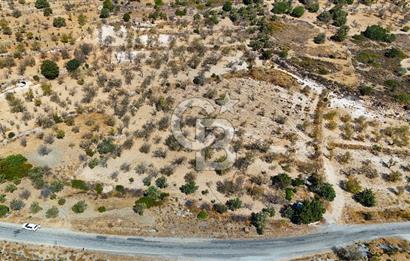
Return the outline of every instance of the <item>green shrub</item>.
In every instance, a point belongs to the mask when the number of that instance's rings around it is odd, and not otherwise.
[[[289,1],[285,0],[277,0],[273,5],[273,7],[271,11],[276,14],[288,14],[291,10],[291,3]]]
[[[89,190],[89,186],[88,185],[85,181],[81,180],[76,180],[76,179],[71,181],[71,185],[73,188],[85,191]]]
[[[225,202],[227,203],[225,204],[229,210],[233,211],[241,208],[242,206],[242,201],[238,198],[234,198],[236,199],[231,199]]]
[[[322,33],[318,34],[318,35],[314,37],[313,42],[314,40],[314,43],[318,44],[322,44],[324,43],[326,39],[326,35],[323,33]]]
[[[13,210],[17,211],[23,209],[25,205],[23,201],[19,199],[13,199],[10,203],[10,209]]]
[[[268,214],[269,217],[274,217],[275,213],[275,209],[272,207],[265,207],[267,208],[263,208],[262,211]]]
[[[280,187],[278,188],[284,189],[289,186],[290,186],[292,182],[292,178],[290,177],[285,173],[282,173],[275,176],[271,177],[272,185],[275,186]]]
[[[99,195],[103,192],[103,188],[102,184],[98,183],[95,185],[95,190],[98,195]]]
[[[290,218],[291,221],[296,224],[308,224],[319,221],[322,219],[324,212],[325,214],[325,209],[322,204],[317,198],[312,200],[304,200],[306,201],[296,203],[291,206],[289,206],[284,209],[282,214],[286,217]]]
[[[16,189],[17,191],[17,186],[15,184],[11,183],[9,184],[5,187],[5,192],[8,193],[13,193]]]
[[[97,210],[99,210],[97,211],[101,213],[106,212],[106,208],[104,206],[100,206]]]
[[[1,175],[0,182],[1,182],[5,180],[11,181],[15,180],[19,180],[24,177],[27,176],[32,168],[32,165],[28,163],[26,158],[20,154],[15,154],[17,155],[12,155],[8,156],[5,158],[0,159],[0,171]]]
[[[291,13],[291,16],[299,18],[300,17],[302,17],[305,11],[305,8],[302,6],[298,6],[294,8]]]
[[[395,101],[405,105],[409,105],[410,103],[410,94],[405,92],[400,92],[402,93],[395,94],[394,97]]]
[[[226,205],[219,203],[215,203],[213,206],[213,210],[221,214],[225,213],[225,211],[226,213],[228,209],[227,209]]]
[[[41,9],[50,7],[50,5],[48,1],[46,0],[36,0],[35,5],[35,6],[37,9]]]
[[[199,76],[195,76],[193,80],[193,83],[196,85],[201,85],[201,86],[205,84],[205,79],[203,75],[197,75]]]
[[[63,205],[66,203],[66,199],[62,198],[61,197],[58,201],[58,205],[62,206]]]
[[[404,52],[397,48],[393,48],[395,47],[391,48],[385,52],[385,56],[389,58],[398,58],[402,59],[406,58],[406,56]]]
[[[100,162],[101,161],[97,158],[95,158],[91,159],[88,163],[88,167],[91,169],[94,169]]]
[[[360,94],[364,96],[367,95],[371,95],[374,91],[373,87],[368,85],[361,85],[359,88],[359,90]]]
[[[179,9],[179,8],[175,11],[175,15],[178,16],[185,16],[187,12],[187,9],[186,8],[182,9]]]
[[[329,23],[332,19],[332,14],[328,11],[324,11],[318,15],[317,19],[322,22],[327,23]]]
[[[10,211],[9,207],[8,207],[4,205],[0,205],[0,218],[2,218],[7,215]]]
[[[128,12],[124,14],[123,17],[123,21],[125,22],[129,22],[131,19],[130,12],[129,14]]]
[[[157,178],[155,182],[156,186],[159,188],[166,188],[168,186],[166,177],[164,176],[160,176],[162,177]]]
[[[348,33],[350,29],[348,26],[344,25],[343,24],[338,30],[335,35],[334,35],[330,38],[335,41],[340,42],[344,41],[348,37]]]
[[[370,189],[364,189],[364,190],[356,194],[355,193],[354,199],[361,204],[366,207],[372,207],[376,205],[376,199],[374,194],[372,190]]]
[[[114,9],[114,5],[112,1],[113,0],[104,0],[103,3],[103,8],[105,8],[109,10],[109,11],[113,11]]]
[[[38,202],[33,202],[30,206],[30,213],[35,214],[41,211],[42,209]]]
[[[144,194],[144,196],[138,199],[135,203],[136,206],[139,203],[143,203],[145,206],[145,208],[150,208],[152,207],[161,205],[166,197],[170,194],[162,192],[160,190],[153,186],[150,186],[146,191]]]
[[[336,26],[340,27],[346,24],[347,20],[347,12],[344,10],[340,8],[334,8],[329,12],[332,14],[333,24]]]
[[[197,215],[197,218],[200,220],[206,220],[208,218],[208,214],[205,210],[201,210]]]
[[[62,17],[57,17],[53,19],[53,26],[57,28],[60,28],[66,26],[66,23],[64,18]]]
[[[116,150],[117,146],[114,144],[112,139],[103,139],[103,141],[102,142],[98,144],[97,149],[100,154],[105,154],[114,152]]]
[[[78,69],[81,64],[82,63],[78,60],[76,59],[72,59],[66,63],[66,66],[65,66],[68,72],[73,72]]]
[[[393,42],[396,38],[396,36],[394,34],[390,34],[389,30],[386,29],[378,25],[371,25],[373,26],[368,26],[366,30],[363,33],[364,36],[370,39],[375,41],[379,41],[388,42],[388,43]]]
[[[333,201],[336,196],[335,190],[334,190],[332,185],[328,183],[325,182],[325,183],[320,182],[311,186],[311,190],[314,192],[320,197],[328,201]]]
[[[180,191],[188,195],[188,194],[192,194],[193,193],[199,188],[194,181],[190,181],[180,187]]]
[[[172,134],[170,135],[169,135],[165,141],[165,143],[170,150],[173,151],[178,151],[182,150],[182,146],[181,145],[175,138]]]
[[[387,88],[388,86],[389,91],[393,92],[400,87],[400,82],[396,80],[392,79],[387,79],[389,80],[384,81],[384,84]]]
[[[53,61],[49,60],[44,60],[41,66],[41,72],[44,77],[50,80],[56,79],[59,75],[59,68],[57,64]]]
[[[285,199],[290,201],[291,200],[292,200],[294,193],[292,188],[286,188],[285,193]]]
[[[43,9],[43,15],[46,17],[51,16],[53,12],[53,10],[49,7],[47,7]]]
[[[78,214],[79,213],[83,213],[86,209],[87,208],[87,204],[83,200],[78,202],[74,205],[73,204],[72,210],[73,212]]]
[[[126,191],[125,190],[124,186],[120,185],[116,185],[115,187],[115,191],[121,194],[125,194]]]
[[[64,131],[59,129],[59,130],[56,131],[56,138],[59,139],[63,139],[65,136],[65,132]]]
[[[59,214],[59,209],[55,206],[52,207],[46,211],[46,218],[57,218]]]
[[[308,3],[304,3],[306,8],[309,12],[314,13],[318,11],[320,8],[320,6],[318,2],[319,1],[313,0],[309,1],[304,1]]]
[[[296,178],[292,180],[292,186],[297,187],[305,184],[304,180],[300,178]]]
[[[351,177],[349,177],[347,181],[346,181],[344,185],[344,189],[349,192],[354,194],[359,193],[362,189],[361,185],[357,178]]]
[[[257,233],[261,235],[262,234],[264,233],[264,230],[266,226],[268,215],[268,213],[264,211],[261,211],[257,213],[251,213],[251,219],[250,217],[251,223],[254,227],[255,226]]]
[[[229,12],[232,10],[232,2],[230,1],[225,1],[222,8],[224,10],[222,11]]]
[[[140,203],[136,202],[133,207],[133,211],[137,214],[141,216],[142,216],[146,207],[146,204],[145,203],[141,203],[140,201]]]
[[[98,17],[103,18],[108,18],[110,14],[110,13],[109,9],[105,8],[102,8],[100,12],[100,16]]]

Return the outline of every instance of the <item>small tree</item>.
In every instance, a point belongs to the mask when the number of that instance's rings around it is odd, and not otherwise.
[[[53,61],[49,60],[44,60],[41,66],[41,72],[44,77],[50,80],[56,79],[59,75],[59,68],[57,64]]]

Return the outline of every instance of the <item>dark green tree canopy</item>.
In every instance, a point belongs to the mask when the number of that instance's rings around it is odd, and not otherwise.
[[[72,72],[78,69],[81,64],[81,62],[76,59],[73,59],[69,61],[66,64],[66,69],[70,72]]]
[[[49,60],[44,60],[41,66],[41,72],[43,76],[50,80],[56,79],[59,75],[59,68],[57,64],[53,61]]]
[[[50,6],[49,2],[46,0],[36,0],[35,5],[36,8],[38,9],[49,8]]]

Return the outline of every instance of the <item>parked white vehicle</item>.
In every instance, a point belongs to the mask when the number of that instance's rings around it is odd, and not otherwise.
[[[22,227],[23,229],[31,231],[38,231],[36,230],[40,229],[41,226],[37,224],[25,223],[24,223]]]

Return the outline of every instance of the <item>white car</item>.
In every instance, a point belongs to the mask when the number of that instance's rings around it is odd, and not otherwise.
[[[22,228],[26,230],[33,231],[37,231],[41,226],[36,224],[26,223],[24,224],[23,224]]]

